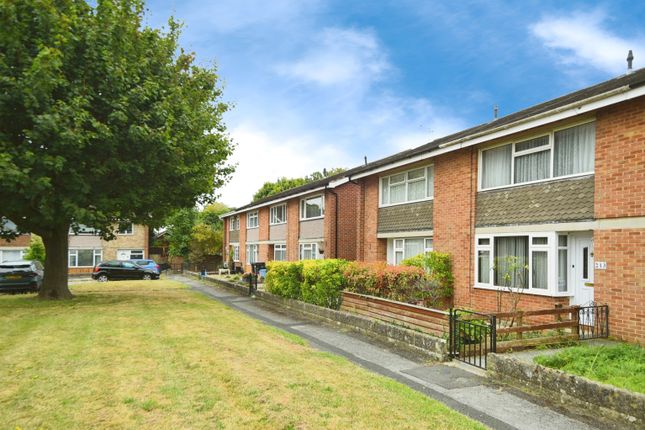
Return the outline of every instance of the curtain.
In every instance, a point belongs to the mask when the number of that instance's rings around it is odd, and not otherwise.
[[[514,237],[495,237],[495,285],[500,286],[509,286],[513,288],[527,288],[527,271],[526,267],[528,260],[528,236],[516,236]]]
[[[488,284],[490,283],[490,251],[478,251],[478,279],[477,279],[479,283]]]
[[[539,289],[548,289],[548,253],[545,251],[533,251],[532,256],[532,288]]]
[[[381,199],[382,204],[388,204],[390,203],[389,198],[389,179],[387,178],[383,178],[381,182]]]
[[[514,174],[515,178],[515,183],[520,183],[543,179],[550,178],[550,152],[548,150],[521,156],[515,158],[515,170]]]
[[[94,253],[93,249],[80,249],[76,252],[78,252],[78,258],[77,265],[80,267],[89,267],[94,265]]]
[[[425,180],[419,180],[412,182],[408,183],[408,201],[420,200],[425,198],[426,192],[426,184]]]
[[[566,292],[567,290],[567,249],[558,249],[558,292]]]
[[[390,203],[400,203],[405,201],[406,197],[406,186],[404,182],[400,184],[390,186]]]
[[[405,239],[404,252],[405,258],[410,258],[424,253],[424,239]]]
[[[482,167],[483,171],[482,176],[482,187],[483,189],[499,186],[511,184],[511,175],[512,145],[506,145],[500,147],[487,150],[482,152]]]
[[[561,176],[594,171],[595,133],[595,123],[589,123],[556,132],[554,136],[554,176]]]
[[[427,189],[426,193],[427,197],[433,197],[434,195],[434,166],[429,166],[427,169]]]

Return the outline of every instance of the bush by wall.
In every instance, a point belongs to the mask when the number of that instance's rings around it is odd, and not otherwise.
[[[426,292],[424,300],[436,306],[446,299],[452,296],[453,291],[454,279],[452,272],[452,266],[450,254],[432,251],[402,261],[402,265],[412,267],[417,267],[423,269],[427,275],[422,281],[425,285],[421,288]]]
[[[389,266],[382,262],[372,263],[352,262],[347,267],[344,274],[347,282],[346,290],[358,293],[376,296],[393,300],[416,303],[423,300],[423,292],[421,282],[424,279],[425,273],[422,269],[415,267]]]
[[[339,259],[326,259],[324,260],[309,260],[303,262],[303,277],[304,281],[301,286],[302,300],[309,303],[334,309],[339,309],[341,302],[341,293],[345,286],[344,270],[348,263],[347,261]]]
[[[272,261],[267,263],[267,273],[265,281],[267,290],[271,293],[280,296],[293,299],[302,299],[301,286],[303,282],[303,262],[300,261],[294,262]]]

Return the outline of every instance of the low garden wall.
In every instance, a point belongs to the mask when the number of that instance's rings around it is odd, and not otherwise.
[[[488,372],[494,378],[542,396],[550,400],[559,399],[562,403],[583,411],[590,411],[594,417],[599,415],[609,420],[619,420],[627,426],[635,428],[645,428],[645,395],[633,392],[546,367],[537,364],[527,363],[507,355],[490,353],[488,357]]]
[[[448,360],[447,340],[424,333],[352,313],[337,310],[278,296],[264,291],[255,291],[255,297],[275,306],[282,310],[287,310],[301,315],[307,318],[341,325],[345,328],[369,336],[403,350],[435,360],[442,361]],[[204,280],[236,291],[241,294],[248,294],[248,287],[213,277],[207,275]],[[195,273],[190,275],[199,278]]]

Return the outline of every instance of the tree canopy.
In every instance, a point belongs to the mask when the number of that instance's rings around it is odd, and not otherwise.
[[[312,182],[328,177],[344,172],[346,168],[332,168],[328,170],[324,168],[322,172],[318,171],[301,178],[293,178],[281,177],[271,183],[271,181],[265,182],[259,190],[253,195],[253,202],[269,196]]]
[[[226,162],[234,147],[227,135],[222,116],[229,106],[224,103],[216,69],[196,66],[194,55],[178,48],[180,25],[171,18],[165,30],[149,28],[144,23],[144,3],[139,0],[98,0],[93,6],[82,0],[23,0],[0,2],[0,184],[0,215],[14,222],[20,232],[31,232],[42,236],[47,252],[42,298],[71,298],[67,285],[67,244],[69,228],[82,224],[98,229],[105,240],[112,238],[119,221],[127,221],[154,226],[178,208],[211,202],[215,192],[228,178],[234,169]],[[2,237],[15,237],[16,231],[2,231]]]

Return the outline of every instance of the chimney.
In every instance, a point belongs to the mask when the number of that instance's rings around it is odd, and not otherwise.
[[[629,74],[633,72],[632,64],[633,62],[634,57],[632,51],[633,50],[629,50],[627,58],[626,57],[627,63],[627,72],[625,73]]]
[[[494,119],[495,121],[498,117],[499,109],[498,105],[494,105]]]
[[[367,161],[367,156],[364,156],[364,164],[367,165],[368,164]]]

